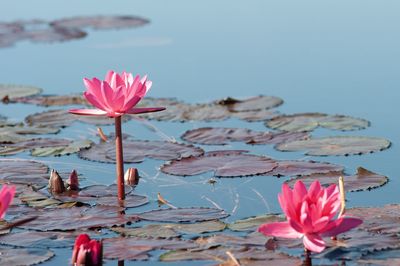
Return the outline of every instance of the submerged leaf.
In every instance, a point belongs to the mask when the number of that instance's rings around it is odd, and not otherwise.
[[[350,176],[346,175],[341,171],[335,172],[335,171],[322,174],[318,174],[306,175],[302,176],[286,181],[289,185],[293,186],[296,181],[301,180],[308,187],[313,181],[318,180],[322,185],[327,186],[331,184],[337,184],[339,177],[342,176],[344,177],[344,187],[346,191],[357,191],[368,190],[382,186],[388,182],[388,177],[374,173],[362,167],[358,167],[355,175]]]
[[[198,207],[191,208],[163,209],[158,210],[154,210],[138,214],[138,218],[145,220],[163,222],[172,222],[176,223],[181,222],[197,222],[215,220],[225,218],[230,215],[223,211],[219,209]]]
[[[185,176],[196,175],[212,171],[216,177],[222,177],[248,176],[252,175],[265,174],[270,172],[279,165],[273,160],[267,157],[248,154],[244,154],[245,151],[234,151],[214,151],[205,153],[204,156],[184,158],[180,160],[174,160],[167,164],[161,165],[161,171],[168,174]]]
[[[299,151],[306,150],[305,154],[308,155],[320,156],[339,155],[352,155],[369,153],[376,152],[389,148],[391,143],[387,140],[382,138],[358,136],[338,136],[334,137],[313,138],[306,140],[300,140],[284,143],[278,144],[275,148],[280,151]]]
[[[267,127],[284,131],[296,132],[300,132],[311,131],[315,129],[320,126],[325,128],[346,131],[363,129],[369,126],[369,121],[363,119],[340,115],[331,115],[319,113],[299,113],[301,114],[288,115],[284,115],[273,118],[265,123]]]

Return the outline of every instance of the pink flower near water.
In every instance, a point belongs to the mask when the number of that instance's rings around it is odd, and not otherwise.
[[[95,240],[91,240],[87,234],[80,234],[76,239],[73,251],[72,260],[72,265],[98,266],[102,266],[102,242]]]
[[[123,72],[119,74],[113,71],[109,71],[106,76],[104,82],[94,77],[92,80],[85,78],[84,83],[87,89],[84,93],[84,96],[88,102],[98,109],[73,109],[68,111],[71,113],[81,115],[103,116],[116,117],[126,114],[136,114],[161,111],[165,109],[161,107],[147,108],[137,108],[135,107],[146,94],[153,84],[145,75],[142,79],[138,74],[135,78],[131,73]]]
[[[16,187],[12,186],[3,185],[2,189],[0,191],[0,219],[4,218],[6,211],[8,208],[10,204],[11,204],[15,194],[15,188]]]
[[[303,238],[303,242],[306,249],[315,252],[322,252],[325,248],[325,243],[322,237],[336,236],[341,233],[349,230],[361,224],[362,220],[341,215],[335,219],[341,207],[341,200],[338,186],[334,184],[326,188],[322,187],[317,179],[310,186],[308,190],[302,181],[297,181],[292,191],[287,184],[283,184],[282,191],[278,196],[279,202],[283,211],[286,215],[287,221],[283,222],[277,222],[264,224],[259,227],[258,231],[267,236],[271,236],[287,238]]]

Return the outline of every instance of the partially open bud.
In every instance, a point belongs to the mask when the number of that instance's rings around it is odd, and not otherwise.
[[[125,173],[124,178],[126,186],[127,185],[133,186],[137,185],[139,181],[139,177],[138,170],[135,168],[128,168],[126,172]]]
[[[80,234],[76,239],[73,251],[72,258],[72,265],[97,266],[101,266],[102,264],[103,251],[102,248],[102,242],[95,240],[91,240],[87,234]]]
[[[56,194],[60,194],[66,191],[63,181],[58,172],[53,169],[52,170],[50,175],[49,184],[49,189],[51,193]]]
[[[68,182],[69,186],[69,189],[73,191],[79,191],[79,184],[78,175],[76,171],[77,170],[73,170],[70,175]]]

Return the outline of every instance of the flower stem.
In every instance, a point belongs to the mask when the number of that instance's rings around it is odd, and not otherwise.
[[[124,168],[122,140],[122,135],[121,122],[122,118],[120,115],[119,117],[115,117],[115,132],[116,154],[116,166],[117,180],[118,194],[118,198],[119,200],[123,200],[125,199],[124,178]]]

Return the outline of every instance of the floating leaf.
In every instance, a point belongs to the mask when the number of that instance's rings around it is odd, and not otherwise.
[[[104,185],[94,185],[85,187],[80,190],[79,195],[79,196],[88,197],[100,197],[98,198],[105,197],[113,196],[117,195],[118,189],[116,184],[113,184],[108,186]],[[125,194],[127,195],[133,191],[131,190],[133,190],[131,186],[125,186]]]
[[[10,100],[20,97],[24,97],[33,95],[41,93],[42,89],[36,87],[24,85],[1,84],[0,84],[0,99],[5,99],[3,98],[7,96]]]
[[[33,135],[42,134],[54,134],[59,132],[59,129],[53,128],[36,127],[32,127],[20,125],[15,125],[17,126],[6,126],[0,127],[0,143],[14,143],[24,141],[34,138],[26,136],[24,135],[30,135],[35,134]]]
[[[44,262],[48,260],[54,256],[53,252],[46,249],[22,248],[18,248],[0,247],[0,265],[13,265],[24,266],[35,265]]]
[[[400,234],[400,204],[393,204],[379,207],[362,207],[346,209],[346,215],[350,216],[359,217],[363,217],[363,224],[360,225],[359,228],[375,233],[384,234]]]
[[[172,222],[176,223],[181,222],[197,222],[215,220],[225,218],[229,215],[222,210],[218,209],[210,208],[197,207],[195,208],[188,208],[166,209],[154,210],[138,214],[139,218],[145,220],[161,222]]]
[[[18,35],[23,39],[28,39],[34,42],[57,42],[78,39],[85,37],[88,33],[77,28],[73,28],[54,26],[55,27],[50,26],[46,21],[38,20],[31,20],[29,21],[23,21],[24,28],[24,32]]]
[[[269,120],[274,118],[280,115],[280,113],[274,110],[269,110],[265,109],[267,110],[259,110],[240,112],[231,112],[231,117],[237,118],[243,120],[250,122],[255,122]]]
[[[265,174],[272,171],[278,165],[275,161],[266,157],[248,154],[243,153],[247,151],[214,151],[205,153],[203,156],[185,158],[178,160],[174,160],[167,164],[161,165],[161,171],[168,174],[185,176],[192,175],[196,175],[208,172],[213,171],[215,176],[220,177],[251,176],[252,175]]]
[[[216,220],[207,221],[198,223],[182,224],[150,224],[143,227],[129,228],[131,227],[123,227],[113,228],[112,230],[116,232],[120,233],[126,236],[145,237],[150,237],[169,238],[178,237],[184,234],[199,234],[211,232],[221,231],[225,229],[226,224],[220,221]]]
[[[79,28],[90,27],[97,30],[104,29],[112,29],[129,28],[142,26],[149,23],[149,21],[145,19],[139,17],[133,16],[89,16],[83,17],[75,17],[56,20],[50,23],[54,27]]]
[[[266,223],[283,221],[285,219],[281,216],[283,215],[271,214],[266,214],[268,215],[263,215],[254,217],[246,218],[247,219],[238,220],[230,224],[228,224],[228,228],[231,230],[236,231],[256,231],[258,227],[262,224]]]
[[[111,206],[117,206],[115,207],[121,206],[125,208],[132,208],[141,206],[147,204],[149,201],[147,197],[146,196],[130,194],[131,195],[126,196],[125,200],[121,201],[117,200],[115,196],[117,195],[116,193],[114,196],[110,197],[101,197],[96,200],[96,204],[98,205]]]
[[[136,217],[128,217],[120,214],[123,208],[112,207],[108,206],[97,206],[92,208],[84,207],[75,207],[67,209],[46,209],[38,210],[34,213],[38,218],[20,227],[24,228],[42,231],[50,231],[55,230],[66,231],[91,228],[108,227],[115,225],[122,225],[128,222],[136,219]]]
[[[72,143],[72,141],[64,139],[39,138],[37,139],[33,139],[17,142],[18,143],[10,144],[0,145],[0,155],[12,155],[29,150],[37,148],[56,147],[66,147]]]
[[[261,96],[252,97],[247,99],[241,100],[229,97],[222,100],[215,101],[218,105],[226,106],[230,112],[242,112],[269,109],[276,107],[282,104],[283,100],[280,98],[272,96],[267,96],[259,95]]]
[[[85,105],[88,103],[87,102],[82,95],[34,95],[36,96],[25,97],[21,97],[14,100],[13,102],[21,103],[32,104],[43,106],[56,106],[77,105]]]
[[[203,154],[203,150],[194,146],[183,144],[164,141],[155,141],[133,140],[124,140],[124,162],[129,163],[138,163],[143,161],[146,157],[161,160],[170,160],[179,158],[183,158],[191,156],[198,156]],[[89,160],[110,163],[115,163],[115,144],[111,142],[104,142],[99,144],[94,145],[89,149],[83,150],[78,154],[81,158]]]
[[[79,116],[68,113],[68,110],[59,109],[57,110],[52,110],[46,111],[39,113],[33,114],[26,117],[25,120],[28,125],[42,127],[50,127],[55,128],[66,127],[77,121],[87,123],[98,125],[104,125],[113,124],[114,120],[110,118],[106,117],[88,116]],[[129,116],[124,116],[124,122],[128,119]]]
[[[331,115],[319,113],[299,113],[301,114],[288,115],[284,115],[273,118],[265,123],[267,127],[284,131],[297,132],[311,131],[320,126],[325,128],[346,131],[363,129],[369,126],[369,121],[363,119],[340,115]]]
[[[334,171],[341,171],[345,168],[342,166],[325,162],[308,161],[296,160],[280,160],[276,161],[278,165],[269,175],[283,176],[287,176],[306,175],[322,173],[328,173]]]
[[[314,180],[318,180],[322,185],[327,186],[331,184],[337,184],[339,177],[342,176],[344,177],[344,187],[346,191],[357,191],[368,190],[382,186],[388,182],[388,178],[385,176],[377,174],[366,169],[358,166],[356,175],[350,176],[345,175],[342,171],[336,172],[331,172],[323,174],[315,174],[302,176],[286,181],[289,185],[293,186],[297,180],[301,180],[308,187]]]
[[[25,184],[32,185],[38,187],[42,187],[47,185],[48,181],[48,167],[41,163],[35,161],[16,159],[0,159],[0,183],[8,182],[20,184]]]
[[[260,233],[256,232],[252,232],[252,233],[245,236],[239,236],[223,234],[219,234],[203,237],[197,238],[195,242],[204,248],[210,248],[218,246],[241,247],[243,246],[248,247],[260,247],[264,248],[267,238]]]
[[[215,128],[209,127],[200,128],[186,131],[181,137],[184,140],[191,142],[200,144],[219,145],[226,144],[231,141],[237,141],[244,142],[250,144],[275,144],[290,141],[298,140],[302,139],[306,139],[310,136],[306,133],[300,132],[301,133],[293,132],[295,133],[287,132],[280,132],[276,133],[272,132],[268,132],[254,131],[249,129],[241,128],[223,128],[219,127]]]
[[[74,141],[70,143],[66,146],[59,146],[45,147],[35,148],[31,150],[31,155],[34,156],[42,157],[47,156],[56,156],[69,155],[73,153],[76,153],[83,149],[87,149],[91,146],[92,142],[89,140],[81,140],[79,141]]]
[[[380,266],[387,266],[400,265],[400,258],[388,258],[386,259],[362,259],[357,261],[357,264],[360,265],[369,266],[367,265]]]
[[[26,247],[49,248],[54,248],[69,247],[74,244],[75,236],[69,233],[57,232],[50,232],[24,231],[23,231],[22,232],[18,232],[6,235],[0,237],[0,244],[21,247]]]
[[[297,151],[306,150],[306,155],[322,156],[337,155],[350,155],[370,153],[380,151],[389,148],[391,143],[388,140],[381,138],[358,136],[338,136],[334,137],[314,138],[306,140],[300,140],[278,144],[275,148],[280,151]]]
[[[129,238],[119,237],[117,238],[108,238],[103,240],[104,250],[104,258],[107,259],[130,260],[145,260],[149,258],[148,251],[161,249],[168,250],[183,249],[194,248],[198,246],[194,242],[177,239],[169,239],[149,238],[127,237]]]

